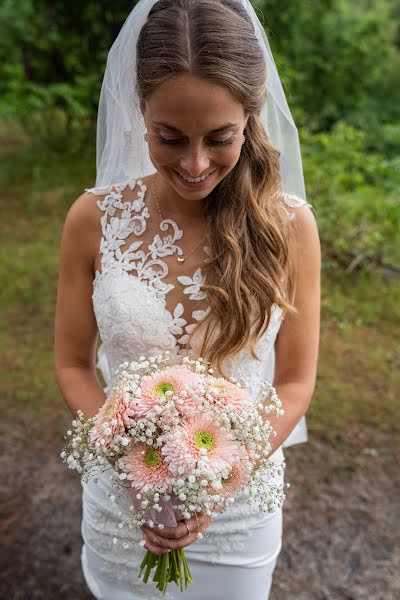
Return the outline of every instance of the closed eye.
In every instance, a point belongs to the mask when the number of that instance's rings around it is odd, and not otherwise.
[[[211,140],[209,141],[210,145],[223,146],[225,146],[231,144],[232,142],[231,138],[228,139],[219,141],[215,140]]]
[[[231,144],[233,139],[229,138],[225,140],[216,141],[218,140],[209,140],[208,139],[207,144],[213,146],[226,146]],[[169,145],[177,145],[181,143],[184,143],[184,140],[180,139],[171,139],[163,138],[161,135],[160,138],[161,143]]]

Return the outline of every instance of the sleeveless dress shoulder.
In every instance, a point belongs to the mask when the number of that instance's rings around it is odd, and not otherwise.
[[[202,268],[189,269],[183,261],[181,274],[172,279],[170,272],[171,261],[183,254],[180,244],[183,234],[174,220],[166,219],[160,223],[152,217],[147,201],[147,188],[143,181],[131,179],[118,185],[86,190],[98,197],[97,203],[101,226],[100,265],[94,277],[92,300],[101,342],[97,356],[97,365],[106,383],[105,392],[114,385],[118,366],[123,362],[168,350],[177,361],[187,353],[196,355],[200,342],[194,334],[188,349],[188,337],[207,312],[207,294],[202,288]],[[185,549],[195,583],[182,593],[172,583],[164,596],[149,584],[143,584],[137,575],[145,550],[137,544],[143,537],[140,529],[132,530],[132,545],[128,548],[121,544],[120,513],[128,509],[123,498],[112,504],[106,495],[112,490],[109,474],[102,474],[97,484],[92,480],[82,484],[82,567],[87,585],[95,598],[105,600],[170,600],[179,598],[186,600],[267,600],[272,580],[272,574],[282,545],[282,510],[269,514],[262,513],[241,494],[223,514],[215,518],[207,531],[208,535]],[[224,362],[226,372],[249,382],[250,393],[256,394],[261,380],[273,381],[274,367],[274,344],[281,324],[282,310],[274,304],[270,322],[265,333],[257,342],[256,351],[261,361],[254,359],[247,348]],[[282,447],[307,441],[307,430],[304,417]],[[298,207],[307,203],[296,196],[286,194],[284,200],[289,207]],[[285,458],[280,446],[269,459],[280,464]],[[202,249],[207,256],[207,246]]]

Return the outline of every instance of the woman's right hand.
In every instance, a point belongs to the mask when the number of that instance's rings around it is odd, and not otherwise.
[[[198,534],[202,535],[212,522],[212,518],[203,513],[199,513],[198,515],[186,520],[179,520],[176,527],[165,527],[161,529],[157,527],[151,528],[146,525],[142,526],[145,544],[144,547],[157,555],[161,555],[173,549],[182,549],[192,544],[198,538]]]

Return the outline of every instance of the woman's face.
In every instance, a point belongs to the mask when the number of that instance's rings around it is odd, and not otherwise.
[[[163,176],[164,182],[182,198],[197,200],[205,198],[215,187],[234,167],[239,159],[242,146],[243,134],[248,118],[243,108],[224,87],[185,73],[170,79],[158,86],[146,102],[143,114],[148,134],[148,145],[151,160],[159,173]],[[204,178],[201,182],[191,182],[184,179]]]

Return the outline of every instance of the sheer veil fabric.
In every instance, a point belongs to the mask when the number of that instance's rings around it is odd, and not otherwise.
[[[154,171],[143,136],[145,126],[137,99],[133,93],[136,82],[136,45],[139,33],[146,20],[155,0],[140,0],[126,20],[109,53],[99,103],[97,135],[97,173],[96,186],[103,186],[124,181],[129,177],[135,178],[149,175]],[[261,119],[272,142],[282,153],[281,173],[283,178],[284,191],[305,199],[305,190],[298,132],[290,112],[265,31],[249,1],[239,0],[251,17],[256,35],[264,54],[267,66],[267,99],[261,114]]]
[[[127,18],[109,53],[100,96],[97,125],[96,186],[101,187],[147,176],[155,171],[149,156],[147,144],[144,139],[145,125],[140,109],[138,99],[134,93],[136,82],[136,45],[139,33],[147,18],[149,11],[157,0],[140,0],[133,9]],[[267,99],[259,116],[272,142],[281,152],[280,165],[283,191],[287,193],[288,201],[294,196],[295,206],[298,199],[305,201],[306,197],[299,138],[297,129],[290,111],[264,28],[248,0],[239,0],[251,18],[257,38],[264,54],[267,67]],[[284,447],[308,441],[306,420],[303,416],[283,445]]]

